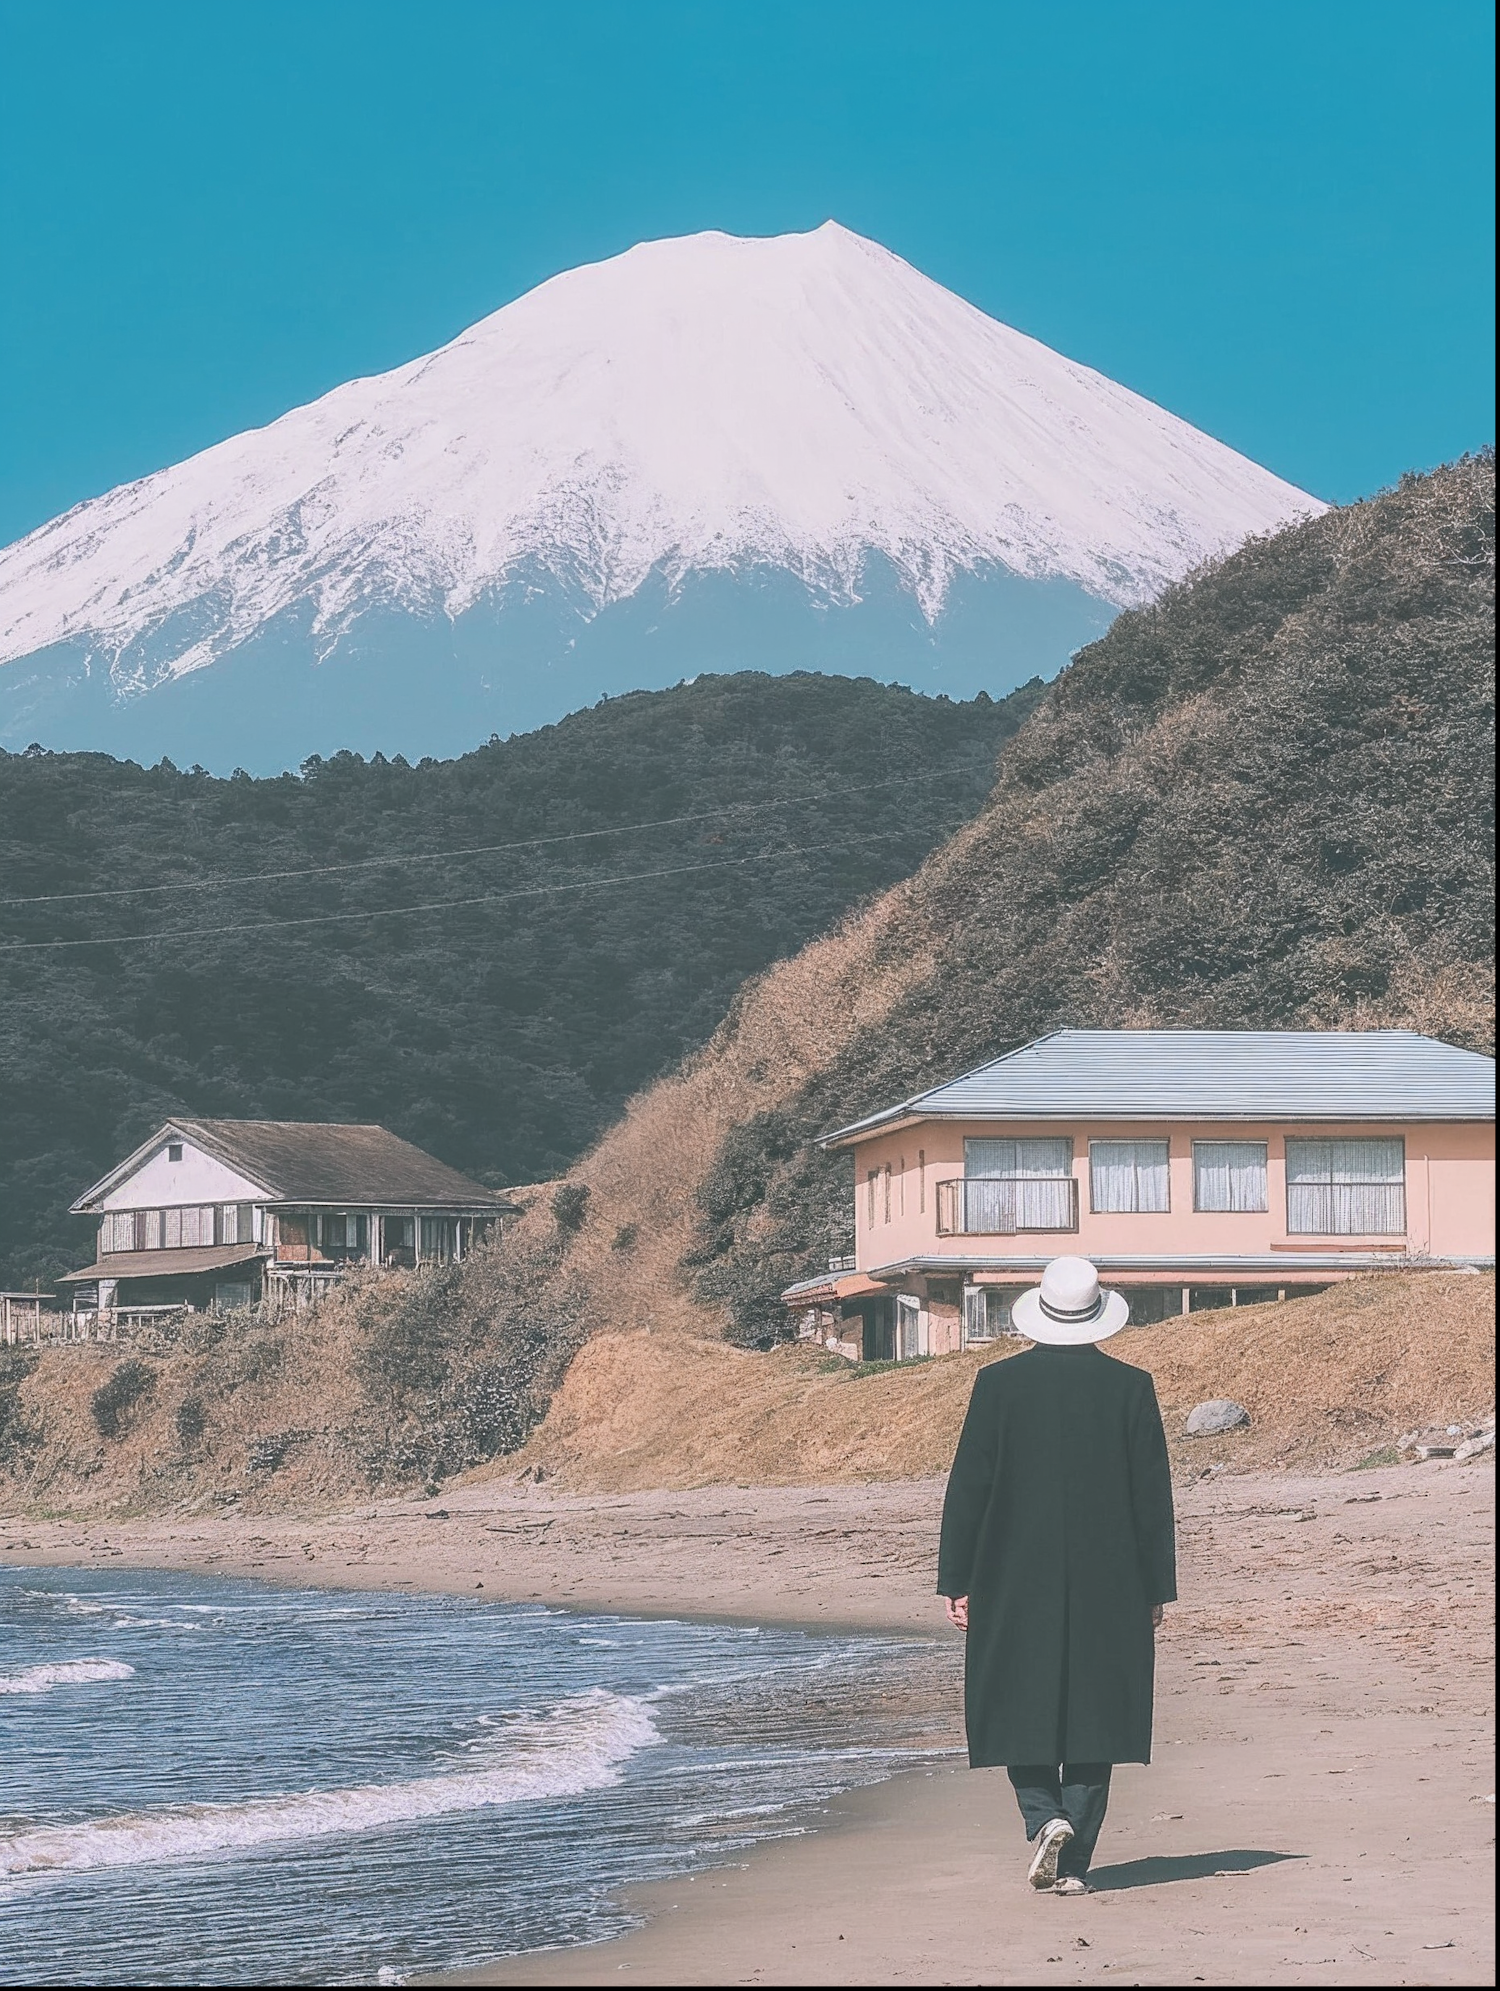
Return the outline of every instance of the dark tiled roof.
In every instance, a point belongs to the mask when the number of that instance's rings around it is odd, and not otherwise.
[[[268,1188],[278,1201],[329,1204],[414,1206],[507,1209],[507,1200],[378,1125],[177,1118],[171,1124]]]
[[[253,1245],[172,1248],[103,1255],[95,1264],[61,1276],[59,1283],[66,1283],[125,1278],[157,1278],[214,1271],[249,1263],[268,1254],[265,1248]]]

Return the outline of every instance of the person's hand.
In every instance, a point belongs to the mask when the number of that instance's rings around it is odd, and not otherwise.
[[[968,1608],[969,1601],[967,1596],[945,1599],[945,1608],[948,1621],[958,1629],[966,1631],[969,1623]]]
[[[1164,1605],[1159,1603],[1151,1606],[1151,1617],[1153,1631],[1160,1629],[1164,1619]]]

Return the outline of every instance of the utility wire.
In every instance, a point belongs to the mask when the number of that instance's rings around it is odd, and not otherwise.
[[[467,898],[427,901],[414,905],[216,925],[208,928],[170,928],[149,932],[87,938],[0,942],[0,955],[19,952],[99,947],[269,931],[284,931],[291,928],[415,916],[428,912],[496,905],[522,899],[599,890],[651,880],[742,866],[784,856],[816,853],[824,855],[905,835],[906,831],[895,830],[846,839],[838,845],[782,846],[741,857],[674,866],[606,878],[554,883]]]
[[[871,792],[867,785],[754,803],[726,804],[719,808],[668,818],[504,843],[369,858],[336,864],[131,887],[102,888],[73,892],[0,899],[0,911],[14,908],[163,893],[221,889],[242,885],[283,882],[371,869],[541,848],[721,819],[727,816],[759,814],[771,810],[853,798]],[[881,792],[931,780],[931,776],[913,776],[880,783]]]

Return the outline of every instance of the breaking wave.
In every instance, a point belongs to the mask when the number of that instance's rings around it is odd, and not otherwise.
[[[135,1668],[123,1662],[103,1659],[85,1659],[76,1661],[41,1664],[14,1674],[0,1676],[0,1694],[40,1694],[63,1686],[122,1680],[134,1677]]]
[[[499,1746],[476,1766],[390,1784],[297,1792],[233,1802],[188,1804],[55,1826],[39,1826],[0,1838],[0,1876],[140,1865],[196,1858],[219,1851],[370,1830],[486,1807],[577,1795],[616,1783],[628,1757],[660,1738],[648,1711],[639,1701],[598,1688],[562,1702],[548,1714],[517,1721],[507,1729]]]

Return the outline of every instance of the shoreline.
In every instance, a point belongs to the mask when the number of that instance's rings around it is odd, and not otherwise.
[[[19,1566],[107,1567],[194,1571],[300,1586],[458,1594],[602,1614],[720,1623],[764,1623],[801,1631],[951,1636],[935,1588],[935,1540],[944,1482],[923,1480],[821,1488],[710,1488],[681,1492],[592,1496],[491,1481],[450,1489],[440,1500],[393,1499],[341,1514],[239,1514],[161,1518],[0,1516],[0,1560]]]
[[[1159,1642],[1156,1763],[1120,1769],[1096,1864],[1099,1892],[1072,1903],[1024,1888],[1024,1842],[1004,1775],[955,1767],[908,1770],[830,1801],[804,1827],[719,1865],[620,1896],[639,1926],[599,1945],[527,1954],[416,1981],[479,1984],[694,1983],[1491,1983],[1493,1814],[1490,1582],[1494,1471],[1434,1464],[1338,1475],[1228,1475],[1178,1488],[1183,1601],[1170,1609]],[[731,1488],[597,1497],[491,1482],[450,1489],[438,1502],[392,1502],[333,1517],[239,1515],[159,1521],[0,1518],[0,1560],[19,1566],[174,1568],[318,1587],[442,1592],[616,1615],[765,1623],[812,1631],[938,1636],[942,1609],[929,1588],[941,1481],[812,1488]]]

